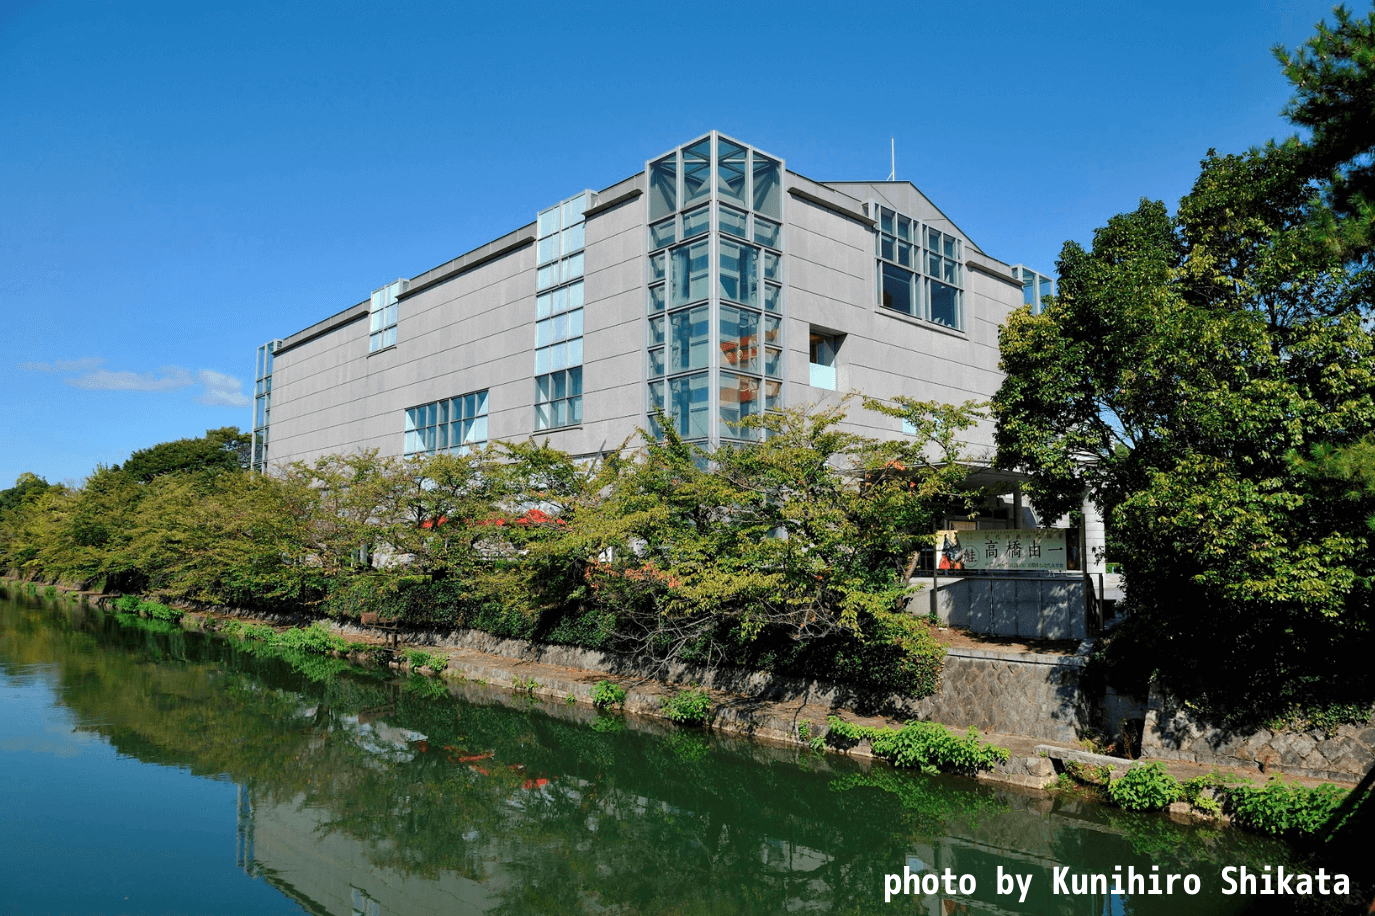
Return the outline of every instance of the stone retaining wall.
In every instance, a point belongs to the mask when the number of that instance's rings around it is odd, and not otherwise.
[[[985,732],[1033,736],[1055,741],[1073,741],[1091,724],[1090,711],[1078,689],[1083,657],[951,648],[946,656],[940,691],[934,696],[916,700],[895,694],[880,695],[845,685],[730,668],[709,668],[679,663],[669,665],[612,652],[499,638],[477,630],[461,630],[448,633],[407,633],[407,642],[474,651],[532,662],[676,684],[693,684],[744,696],[874,712],[898,718],[921,718],[962,729],[971,726]],[[343,632],[372,632],[346,625]]]
[[[1073,742],[1091,725],[1091,712],[1078,687],[1084,657],[969,649],[950,649],[947,654],[940,693],[914,703],[924,717],[946,724],[972,726],[984,731]]]
[[[1152,690],[1148,703],[1143,740],[1143,756],[1253,769],[1345,782],[1357,782],[1375,763],[1375,716],[1363,726],[1342,725],[1331,738],[1317,728],[1307,732],[1275,731],[1264,729],[1242,731],[1213,725],[1188,710],[1170,705],[1158,690]]]

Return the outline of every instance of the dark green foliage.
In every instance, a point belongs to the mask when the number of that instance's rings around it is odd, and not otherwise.
[[[679,690],[671,696],[661,699],[663,715],[676,724],[687,726],[698,726],[706,724],[709,720],[711,708],[710,698],[703,688]]]
[[[1155,201],[1107,221],[1089,251],[1068,242],[1060,259],[1060,294],[1043,314],[1015,313],[1001,332],[1003,364],[1009,375],[994,401],[1000,462],[1032,474],[1036,508],[1051,515],[1072,508],[1087,490],[1111,523],[1113,555],[1123,563],[1129,619],[1106,650],[1114,682],[1138,693],[1153,674],[1173,693],[1219,715],[1261,721],[1297,704],[1364,703],[1375,697],[1375,680],[1361,660],[1375,650],[1370,607],[1371,531],[1363,522],[1370,509],[1293,459],[1319,445],[1356,442],[1375,431],[1375,351],[1361,265],[1347,262],[1322,230],[1330,216],[1309,186],[1297,146],[1288,143],[1236,156],[1210,156],[1175,218]]]
[[[890,761],[894,766],[917,769],[927,773],[942,771],[970,774],[983,770],[990,770],[998,763],[1006,763],[1011,752],[998,746],[981,744],[977,730],[971,728],[962,738],[940,724],[913,720],[898,728],[857,726],[831,715],[828,719],[827,742],[839,748],[852,747],[861,741],[868,740],[875,755]]]
[[[1169,692],[1232,724],[1360,721],[1375,699],[1375,619],[1371,599],[1375,570],[1375,339],[1372,322],[1375,162],[1375,13],[1361,19],[1338,7],[1335,26],[1325,25],[1295,53],[1274,49],[1295,92],[1284,114],[1312,133],[1233,155],[1210,153],[1174,217],[1157,201],[1108,220],[1089,249],[1067,242],[1061,257],[1059,294],[1042,315],[1013,314],[1000,337],[1007,380],[994,400],[1000,463],[1030,472],[1037,509],[1053,515],[1075,505],[1086,490],[1109,521],[1111,553],[1125,574],[1128,620],[1104,649],[1100,670],[1123,688],[1142,694],[1149,678],[1158,677]]]
[[[1123,776],[1107,783],[1107,795],[1113,803],[1127,810],[1136,811],[1147,811],[1158,810],[1184,798],[1184,788],[1160,763],[1152,763],[1133,765]]]
[[[163,474],[194,472],[210,470],[235,470],[248,468],[252,436],[233,427],[208,430],[203,437],[175,440],[133,452],[121,469],[135,480],[146,483]]]

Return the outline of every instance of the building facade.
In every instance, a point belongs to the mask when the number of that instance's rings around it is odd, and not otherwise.
[[[763,411],[805,403],[831,403],[851,390],[882,399],[902,396],[953,403],[989,399],[999,386],[997,329],[1012,310],[1050,291],[1047,277],[989,256],[916,187],[907,182],[818,182],[789,171],[783,158],[714,132],[648,161],[640,172],[602,191],[582,190],[538,213],[532,222],[418,276],[385,284],[364,301],[259,349],[254,424],[254,466],[264,468],[332,453],[375,448],[384,455],[421,455],[534,436],[574,455],[591,456],[636,443],[639,429],[655,430],[658,411],[685,438],[711,446],[748,440],[758,433],[742,421]],[[850,404],[847,428],[877,438],[903,436],[901,422],[855,403]],[[975,459],[992,454],[992,427],[980,426],[968,435]]]

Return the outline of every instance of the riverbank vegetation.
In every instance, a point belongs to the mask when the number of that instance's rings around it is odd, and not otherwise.
[[[1258,787],[1251,779],[1217,770],[1180,781],[1159,762],[1135,763],[1121,776],[1113,779],[1111,769],[1067,762],[1058,789],[1085,792],[1099,801],[1132,812],[1156,812],[1183,801],[1194,814],[1210,817],[1226,814],[1232,822],[1249,830],[1303,844],[1326,841],[1354,830],[1359,822],[1367,821],[1371,815],[1357,807],[1349,790],[1327,782],[1310,787],[1273,776]]]
[[[763,442],[706,456],[674,435],[584,463],[534,440],[409,461],[368,454],[332,455],[267,476],[243,470],[244,436],[228,429],[138,452],[122,467],[99,467],[80,487],[50,486],[30,474],[0,496],[0,564],[24,578],[83,582],[94,588],[267,612],[289,612],[426,627],[472,627],[502,636],[632,652],[662,659],[742,666],[924,696],[936,690],[943,653],[924,620],[905,614],[907,562],[928,541],[939,513],[966,503],[956,439],[977,418],[972,406],[866,402],[864,407],[904,418],[918,433],[903,442],[882,442],[839,430],[842,409],[808,413],[799,409],[762,418]]]
[[[977,730],[971,728],[961,737],[939,723],[911,720],[899,728],[862,726],[847,722],[834,715],[828,718],[828,728],[823,740],[825,744],[842,749],[852,747],[861,741],[867,741],[875,755],[900,768],[914,768],[929,775],[943,771],[972,776],[982,770],[991,770],[996,764],[1008,762],[1011,753],[1005,748],[981,743]]]

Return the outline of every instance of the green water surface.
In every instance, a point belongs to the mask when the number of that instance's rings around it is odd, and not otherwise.
[[[334,659],[267,655],[260,648],[73,603],[24,595],[0,593],[0,913],[470,914],[658,914],[869,913],[1188,914],[1240,912],[1248,900],[1220,895],[1222,867],[1245,864],[1253,870],[1290,861],[1285,845],[1237,831],[1212,829],[951,777],[925,777],[831,755],[817,755],[614,716],[468,683],[454,684],[353,669]],[[1110,874],[1118,868],[1199,875],[1198,895],[1054,894],[1052,869]],[[885,903],[885,876],[905,870],[973,876],[974,892],[900,895]],[[1027,895],[997,893],[997,869],[1031,878]]]

